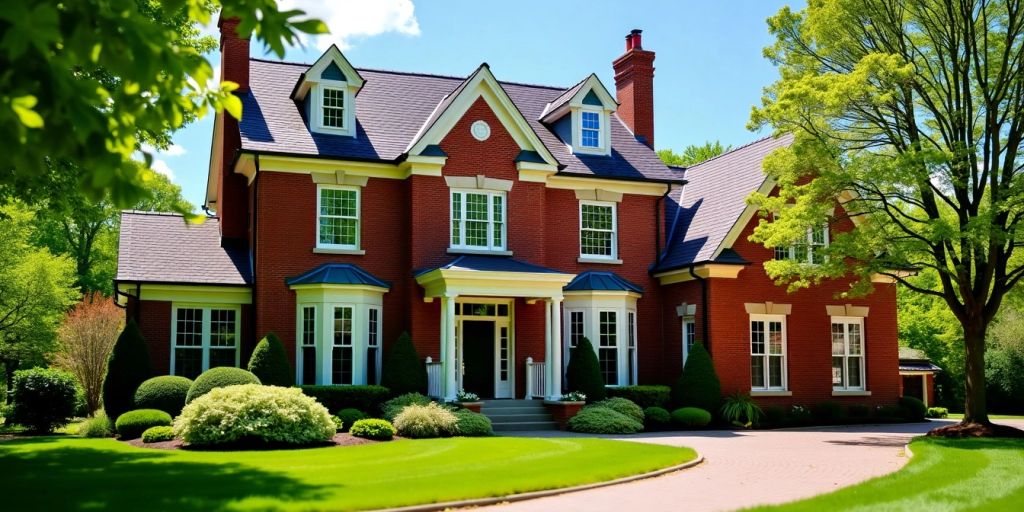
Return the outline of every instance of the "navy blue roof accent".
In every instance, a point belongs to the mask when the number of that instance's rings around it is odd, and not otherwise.
[[[592,88],[585,96],[582,101],[583,104],[594,105],[599,106],[603,106],[603,104],[596,94]]]
[[[328,263],[319,266],[299,276],[285,279],[288,286],[311,284],[361,285],[390,288],[391,283],[380,279],[365,271],[357,265],[344,263]]]
[[[437,269],[477,271],[486,272],[512,272],[535,273],[560,273],[559,271],[513,259],[504,256],[470,255],[462,255],[439,267],[424,269],[414,272],[414,278]]]
[[[742,257],[737,252],[730,248],[722,249],[722,251],[714,261],[714,263],[729,264],[735,264],[746,265],[751,263]]]
[[[439,145],[434,144],[425,146],[423,150],[420,152],[420,156],[427,156],[446,157],[448,156]]]
[[[332,61],[321,73],[321,78],[324,79],[340,81],[345,81],[346,79],[345,75],[335,62]]]
[[[581,273],[562,289],[565,291],[623,291],[639,293],[643,294],[643,288],[609,271],[600,271],[590,270]]]
[[[517,156],[514,161],[517,162],[546,163],[540,155],[536,151],[528,150],[521,150]]]

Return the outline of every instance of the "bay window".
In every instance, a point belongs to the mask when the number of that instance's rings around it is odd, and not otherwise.
[[[303,298],[300,294],[297,315],[297,338],[301,341],[297,345],[296,363],[296,380],[301,384],[336,385],[377,384],[379,380],[382,353],[381,346],[381,310],[380,297],[361,297],[359,302],[336,303],[329,301],[310,303],[302,303]]]
[[[567,292],[563,308],[563,365],[567,366],[571,357],[571,349],[576,348],[585,336],[589,340],[597,357],[603,381],[607,386],[620,386],[637,384],[638,364],[637,360],[638,346],[637,329],[638,321],[636,307],[637,294],[631,294],[596,296],[586,293]]]
[[[172,304],[171,349],[170,371],[172,375],[184,376],[193,379],[210,368],[222,366],[238,367],[239,362],[240,310],[237,306]]]

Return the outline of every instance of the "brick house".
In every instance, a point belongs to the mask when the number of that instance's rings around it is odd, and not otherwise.
[[[383,352],[406,330],[429,368],[431,393],[451,400],[461,388],[489,398],[560,397],[568,351],[584,336],[593,342],[608,386],[674,382],[695,339],[707,343],[726,392],[748,391],[765,403],[812,403],[831,400],[892,404],[899,394],[895,288],[879,281],[873,296],[846,302],[833,297],[849,283],[835,282],[790,294],[767,279],[761,263],[772,258],[799,258],[811,264],[832,231],[854,228],[840,222],[808,234],[807,244],[771,250],[747,241],[758,219],[743,200],[750,192],[774,188],[761,171],[762,158],[791,139],[763,139],[687,169],[664,166],[654,151],[654,52],[643,49],[640,30],[626,36],[626,52],[614,61],[615,94],[593,74],[568,88],[499,81],[485,63],[465,78],[356,68],[333,46],[311,65],[250,59],[248,41],[235,36],[233,20],[221,20],[222,78],[238,83],[245,110],[241,122],[221,114],[216,117],[205,207],[216,214],[201,225],[187,225],[176,214],[123,213],[116,289],[145,334],[156,370],[193,377],[213,365],[244,365],[257,340],[270,331],[280,336],[293,358],[297,383],[362,384],[379,382]]]

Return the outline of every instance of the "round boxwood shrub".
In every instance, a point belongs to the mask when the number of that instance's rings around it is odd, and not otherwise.
[[[633,402],[624,398],[609,398],[595,404],[595,406],[606,407],[616,411],[633,419],[642,424],[645,418],[643,409]]]
[[[921,400],[911,396],[902,396],[899,400],[899,405],[907,409],[910,413],[908,419],[912,421],[924,421],[927,413],[927,408]]]
[[[671,396],[673,405],[678,408],[687,407],[696,407],[706,410],[718,410],[721,399],[721,386],[710,355],[701,342],[696,342],[690,350],[682,373],[672,389]]]
[[[392,394],[396,396],[409,393],[422,393],[427,391],[427,377],[426,368],[423,362],[419,357],[410,336],[407,332],[403,332],[392,347],[382,365],[381,385],[389,389]]]
[[[633,434],[643,431],[643,425],[635,419],[620,413],[610,408],[595,406],[587,406],[568,421],[568,428],[573,431],[585,433],[608,434]]]
[[[260,379],[250,372],[239,368],[229,367],[217,367],[208,370],[199,375],[189,388],[186,399],[187,404],[217,388],[235,385],[252,384],[261,384]]]
[[[193,382],[186,377],[165,375],[151,378],[141,383],[134,395],[134,403],[136,408],[143,409],[156,409],[164,411],[174,417],[180,413],[185,404],[188,392]]]
[[[109,418],[117,418],[124,413],[134,408],[134,395],[140,384],[152,376],[148,348],[141,332],[134,319],[129,319],[114,345],[108,360],[106,373],[102,387],[102,403]]]
[[[295,382],[295,376],[290,365],[287,353],[282,342],[275,333],[270,332],[256,346],[248,363],[248,370],[256,376],[262,384],[287,387],[292,386]]]
[[[394,425],[398,433],[404,437],[417,438],[430,438],[454,435],[458,433],[458,419],[452,411],[432,402],[426,405],[411,405],[404,407],[400,413],[395,417]]]
[[[302,393],[301,389],[253,384],[245,384],[216,388],[189,403],[174,423],[174,434],[188,443],[196,446],[239,444],[247,443],[304,445],[329,441],[335,435],[336,427],[328,410],[314,399]]]
[[[77,435],[88,438],[99,438],[112,437],[114,434],[112,423],[103,411],[99,410],[94,417],[87,419],[78,425]]]
[[[115,428],[120,439],[134,439],[139,437],[143,432],[152,427],[157,426],[168,426],[172,424],[172,419],[170,415],[162,410],[152,409],[141,409],[127,412],[118,417],[115,423]]]
[[[644,424],[646,430],[660,430],[665,428],[670,424],[671,420],[670,414],[666,409],[659,407],[649,407],[643,410],[645,419]]]
[[[174,439],[173,427],[169,426],[155,426],[149,428],[143,432],[141,438],[144,443],[153,443],[165,441],[170,441]]]
[[[12,394],[8,422],[22,425],[36,433],[50,433],[56,428],[66,425],[75,414],[77,403],[77,389],[75,377],[71,374],[61,370],[42,368],[33,368],[14,372]]]
[[[336,416],[343,423],[342,431],[348,431],[349,429],[356,421],[367,418],[367,415],[358,409],[350,408],[346,408],[338,412]]]
[[[352,436],[369,439],[378,440],[391,440],[396,433],[394,426],[386,420],[380,419],[361,419],[352,424],[349,432]]]
[[[570,358],[566,370],[566,375],[568,386],[568,390],[582,392],[586,397],[587,403],[595,403],[602,400],[606,397],[606,390],[598,359],[589,338],[583,337],[577,345],[570,352]]]
[[[491,420],[482,414],[477,413],[464,409],[460,409],[454,413],[457,419],[457,425],[458,435],[468,437],[472,437],[489,436],[493,434],[493,429]]]
[[[424,406],[431,403],[430,398],[418,393],[409,393],[395,397],[385,402],[381,407],[384,418],[393,423],[400,412],[406,407],[410,405],[419,405]]]
[[[704,409],[693,407],[686,407],[675,410],[671,414],[672,421],[677,424],[690,427],[703,427],[708,425],[711,421],[712,417],[711,413]]]

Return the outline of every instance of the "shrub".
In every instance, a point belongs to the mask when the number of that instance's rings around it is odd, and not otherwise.
[[[607,389],[607,397],[616,397],[628,399],[644,409],[654,407],[664,408],[670,401],[671,388],[669,386],[657,385],[638,385],[634,386],[611,387]]]
[[[786,422],[787,418],[786,419],[787,414],[785,408],[778,406],[767,406],[762,409],[763,413],[763,419],[761,424],[767,426],[781,426]]]
[[[107,298],[97,292],[86,296],[66,314],[57,332],[60,347],[54,355],[54,362],[58,367],[66,369],[74,374],[80,386],[84,403],[84,410],[81,415],[89,415],[100,408],[102,387],[108,358],[122,328],[124,313],[114,302],[112,298]]]
[[[391,440],[396,433],[394,426],[386,420],[380,419],[363,419],[355,422],[351,427],[349,431],[352,436],[369,439],[378,440]]]
[[[406,405],[395,418],[394,425],[398,433],[403,436],[413,438],[430,438],[454,435],[458,433],[458,419],[452,411],[435,403],[431,402],[426,405]]]
[[[749,428],[758,423],[763,414],[761,409],[747,393],[737,392],[726,398],[720,410],[721,415],[723,420],[733,425],[745,428]]]
[[[174,439],[174,434],[173,427],[169,426],[155,426],[149,428],[142,433],[141,438],[144,443],[153,443],[165,441],[170,441]]]
[[[666,428],[671,421],[670,413],[665,409],[661,407],[649,407],[643,410],[645,419],[644,424],[646,430],[660,430]]]
[[[482,414],[477,413],[464,409],[453,412],[457,419],[457,429],[460,436],[472,437],[489,436],[493,434],[493,429],[491,420]]]
[[[87,419],[78,425],[77,435],[88,438],[99,438],[112,437],[114,433],[112,424],[110,420],[102,410],[99,410],[94,417]]]
[[[289,387],[295,384],[295,377],[288,359],[288,355],[282,342],[272,331],[266,335],[256,346],[248,362],[248,370],[258,378],[262,384],[276,386]]]
[[[721,399],[721,386],[712,361],[710,355],[700,342],[696,342],[690,350],[681,376],[673,387],[671,392],[672,402],[676,407],[695,407],[707,410],[717,410]]]
[[[143,432],[151,427],[158,426],[168,426],[172,424],[172,419],[170,415],[162,410],[152,409],[140,409],[127,412],[118,417],[115,423],[115,428],[120,439],[134,439],[139,437]]]
[[[342,431],[348,431],[349,429],[356,421],[367,418],[367,415],[358,409],[350,408],[346,408],[338,412],[336,416],[343,424]]]
[[[418,393],[408,393],[394,398],[384,403],[381,407],[383,417],[389,421],[394,422],[399,413],[406,407],[410,405],[417,405],[424,406],[430,404],[431,400],[427,397]]]
[[[628,399],[622,398],[609,398],[593,405],[599,407],[606,407],[614,410],[633,419],[642,424],[644,420],[644,413],[642,408]]]
[[[336,427],[327,409],[299,389],[253,384],[245,384],[216,388],[189,403],[174,423],[174,435],[193,445],[217,445],[254,442],[302,445],[329,441],[335,435]]]
[[[55,369],[34,368],[13,372],[13,382],[9,422],[22,425],[37,433],[50,433],[56,428],[66,425],[75,414],[77,401],[77,391],[75,378],[71,373]]]
[[[306,385],[300,387],[305,394],[314,398],[331,411],[338,411],[349,408],[354,408],[375,415],[380,409],[381,405],[389,396],[389,390],[385,387],[374,385],[354,385],[342,386],[320,385]]]
[[[403,332],[395,342],[382,366],[381,384],[389,390],[395,396],[411,393],[425,393],[427,389],[427,377],[425,363],[419,358],[410,336],[407,332]]]
[[[906,408],[909,412],[908,419],[912,421],[924,421],[927,413],[927,408],[921,400],[910,396],[902,396],[899,400],[899,405]]]
[[[146,343],[134,319],[129,319],[114,346],[107,363],[107,372],[102,385],[102,398],[103,406],[108,416],[112,418],[117,418],[134,407],[134,395],[140,384],[152,376],[148,351]]]
[[[926,414],[926,418],[946,418],[948,415],[948,409],[944,407],[931,407],[927,409]]]
[[[238,368],[230,367],[215,367],[204,372],[196,378],[189,389],[186,399],[187,404],[217,388],[235,385],[252,384],[261,384],[261,381],[249,371]]]
[[[869,406],[864,404],[852,404],[847,407],[847,412],[850,418],[860,419],[864,419],[870,417],[871,410]]]
[[[811,407],[811,413],[815,421],[827,424],[831,424],[842,423],[846,418],[846,414],[841,404],[834,402],[822,402]]]
[[[790,408],[789,415],[793,422],[798,425],[801,425],[810,423],[813,417],[809,409],[800,405],[794,405]]]
[[[603,400],[606,396],[606,390],[596,353],[588,338],[583,337],[577,345],[570,352],[570,357],[566,371],[566,376],[568,383],[568,388],[583,393],[588,403],[593,403]]]
[[[568,421],[568,428],[573,431],[585,433],[608,434],[634,434],[643,430],[643,425],[634,419],[607,407],[593,406],[587,406]]]
[[[188,392],[193,382],[186,377],[165,375],[151,378],[141,383],[135,393],[134,398],[135,407],[141,409],[156,409],[164,411],[174,417],[180,413],[185,404]]]
[[[876,417],[882,421],[905,421],[910,418],[912,413],[907,407],[902,406],[885,405],[887,406],[878,406],[876,409]]]
[[[711,413],[703,409],[694,407],[685,407],[674,410],[671,414],[672,421],[677,424],[689,427],[703,427],[708,425],[711,421],[712,417]]]

